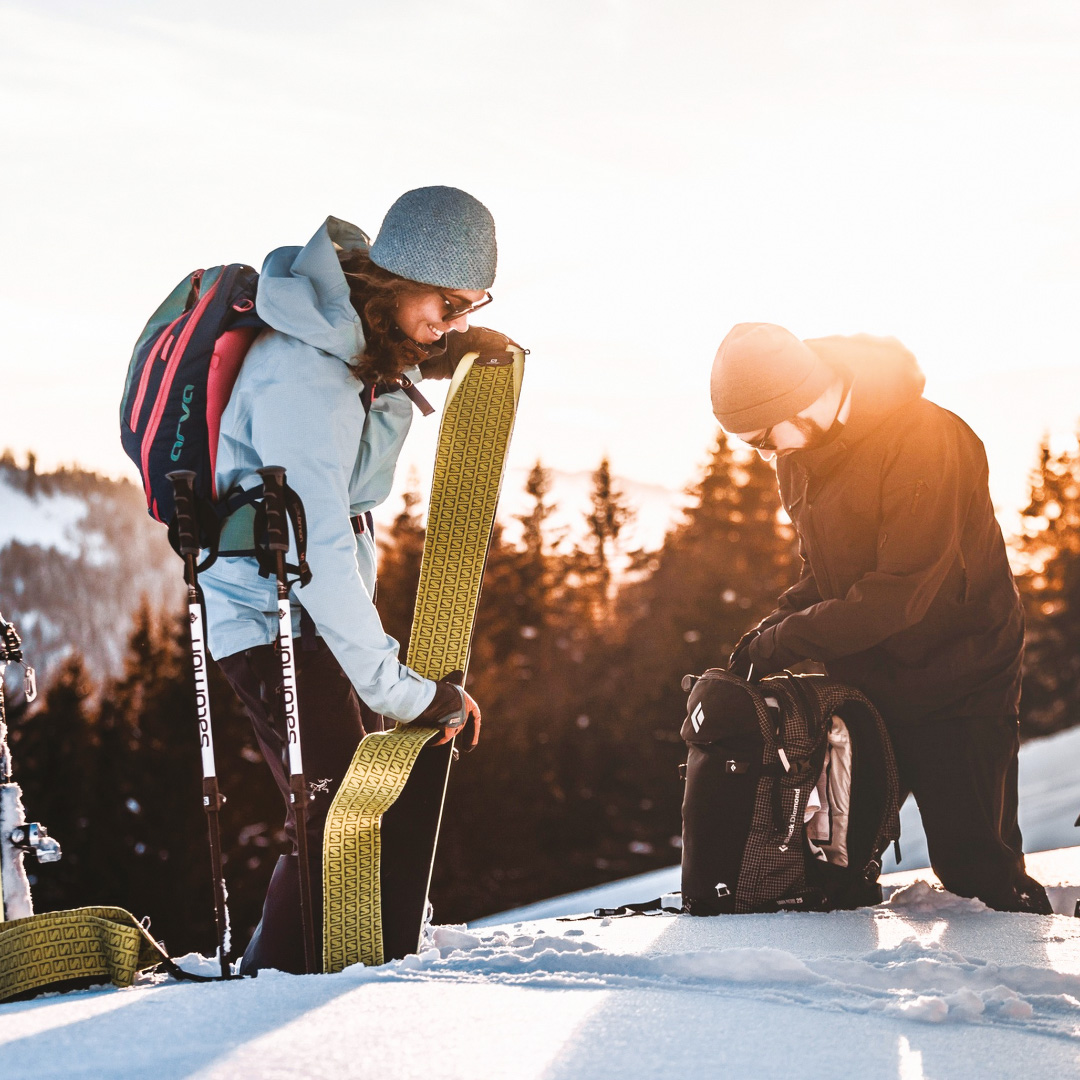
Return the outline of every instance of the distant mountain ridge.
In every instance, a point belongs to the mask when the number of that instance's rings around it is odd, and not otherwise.
[[[144,597],[152,607],[179,610],[183,602],[182,566],[168,545],[164,528],[148,516],[142,491],[131,481],[111,479],[74,466],[47,473],[37,472],[33,456],[22,466],[7,452],[0,457],[0,612],[15,623],[23,637],[27,658],[38,670],[46,688],[49,674],[71,651],[81,652],[95,681],[121,673],[133,614]],[[616,476],[614,482],[636,514],[622,538],[622,549],[658,549],[686,500],[683,492]],[[549,522],[552,538],[579,539],[585,532],[592,478],[590,470],[570,473],[551,470],[552,487],[546,501],[556,508]],[[524,490],[528,469],[511,469],[504,486],[499,516],[510,540],[520,531],[515,515],[527,512],[531,500]],[[399,510],[399,499],[394,496],[375,513],[380,524],[387,526]]]
[[[121,672],[133,614],[144,597],[153,608],[179,609],[183,599],[182,565],[168,545],[164,527],[148,518],[142,492],[130,481],[109,479],[78,468],[63,468],[51,473],[37,474],[33,457],[21,467],[8,452],[0,458],[0,611],[15,624],[23,638],[25,655],[43,677],[43,690],[48,688],[48,675],[73,651],[81,652],[95,681]]]

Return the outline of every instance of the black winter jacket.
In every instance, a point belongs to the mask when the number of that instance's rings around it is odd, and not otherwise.
[[[850,417],[839,435],[824,446],[779,457],[777,467],[781,499],[798,532],[803,565],[799,582],[782,596],[748,651],[758,673],[778,670],[806,659],[824,662],[830,676],[863,690],[891,722],[916,723],[950,716],[1016,715],[1024,634],[1023,613],[988,490],[988,467],[982,443],[962,419],[921,397],[925,380],[914,358],[898,341],[864,336],[813,340],[811,346],[839,369],[848,369],[853,377]]]

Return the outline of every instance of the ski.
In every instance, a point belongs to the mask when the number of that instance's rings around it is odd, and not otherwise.
[[[354,963],[380,964],[416,951],[420,943],[446,786],[453,754],[452,744],[426,747],[437,729],[399,723],[393,731],[369,734],[363,740],[331,806],[323,837],[323,968],[332,973]],[[410,667],[432,680],[467,670],[470,643],[524,369],[524,351],[512,345],[505,350],[465,354],[450,384],[440,428],[419,586],[407,657]]]

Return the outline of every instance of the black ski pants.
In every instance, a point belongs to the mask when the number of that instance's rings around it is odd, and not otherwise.
[[[292,973],[304,973],[304,962],[295,814],[289,800],[290,790],[280,657],[275,645],[263,645],[221,659],[217,662],[248,712],[262,753],[286,804],[285,830],[293,846],[293,853],[279,858],[265,899],[261,919],[242,959],[241,970],[246,975],[268,967]],[[296,641],[299,722],[304,773],[312,798],[307,807],[307,843],[312,875],[312,896],[317,956],[321,951],[322,897],[322,845],[324,825],[332,800],[343,779],[361,738],[367,733],[383,729],[383,718],[369,710],[360,700],[349,679],[322,638],[312,635],[311,643]]]
[[[1026,873],[1018,818],[1017,759],[1019,744],[1018,725],[1015,716],[960,717],[918,725],[889,724],[901,781],[901,803],[911,792],[917,802],[926,835],[931,866],[946,889],[960,896],[976,897],[996,910],[1052,913],[1044,889]]]

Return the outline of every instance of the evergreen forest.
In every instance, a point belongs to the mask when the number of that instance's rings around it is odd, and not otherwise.
[[[723,664],[740,636],[760,619],[797,575],[798,546],[780,506],[772,468],[720,439],[659,551],[627,551],[625,530],[634,513],[603,460],[593,474],[591,507],[575,539],[553,529],[550,475],[538,461],[527,479],[528,507],[511,529],[497,529],[489,556],[467,684],[485,713],[481,745],[452,769],[432,888],[436,921],[457,922],[678,862],[680,847],[682,675]],[[9,694],[8,710],[16,772],[30,818],[44,822],[65,847],[61,863],[33,869],[36,910],[114,903],[152,920],[152,930],[174,954],[214,949],[213,908],[194,721],[194,691],[183,605],[147,601],[136,612],[122,673],[95,682],[79,652],[59,664],[33,708]],[[1058,453],[1042,446],[1013,554],[1028,621],[1022,728],[1025,737],[1037,737],[1080,722],[1080,443]],[[211,698],[220,783],[228,800],[221,815],[235,952],[241,950],[258,918],[265,887],[283,841],[283,807],[234,694],[211,665]],[[407,490],[401,511],[382,536],[378,606],[389,634],[406,641],[424,538],[419,493]]]

